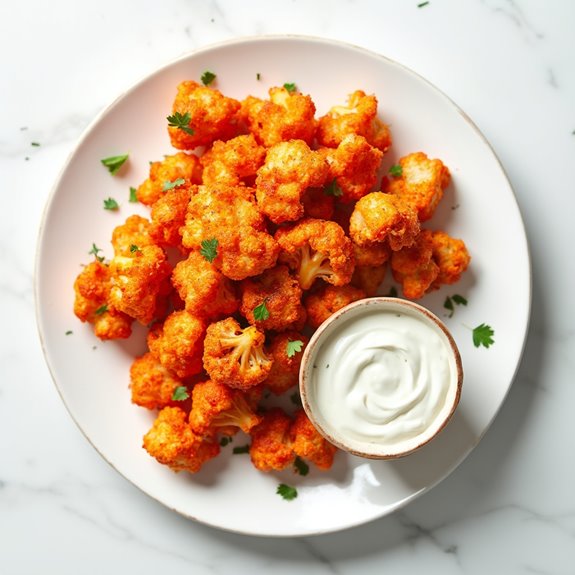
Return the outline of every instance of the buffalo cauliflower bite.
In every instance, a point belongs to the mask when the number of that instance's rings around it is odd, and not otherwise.
[[[372,266],[360,266],[356,265],[350,284],[360,289],[365,293],[366,297],[371,297],[377,294],[386,274],[388,264],[384,262],[384,264]]]
[[[256,195],[259,209],[273,222],[279,224],[288,221],[294,221],[302,217],[304,212],[304,207],[301,201],[303,193],[309,188],[323,186],[327,179],[328,173],[328,165],[324,156],[320,153],[310,149],[306,142],[302,140],[291,140],[276,144],[268,149],[264,164],[258,171],[256,181]]]
[[[315,111],[315,106],[310,96],[295,92],[290,92],[284,87],[271,87],[269,91],[269,100],[263,100],[249,95],[242,103],[241,115],[250,132],[254,135],[258,142],[266,147],[270,147],[280,142],[295,139],[303,140],[310,146],[313,142],[316,128]]]
[[[377,242],[387,242],[390,248],[394,251],[413,244],[420,230],[417,214],[413,208],[398,197],[380,192],[372,192],[358,200],[350,217],[349,232],[353,242],[360,246],[364,246]]]
[[[463,240],[451,237],[445,231],[432,231],[432,241],[433,259],[439,268],[439,273],[432,287],[438,287],[442,284],[452,284],[457,282],[469,265],[471,258]]]
[[[369,192],[376,184],[383,154],[379,149],[373,146],[362,136],[354,134],[348,134],[342,140],[336,149],[322,148],[321,152],[325,156],[329,169],[329,178],[337,187],[341,193],[341,201],[345,203],[355,202]]]
[[[283,470],[295,462],[295,454],[291,445],[290,430],[292,419],[280,408],[275,407],[264,413],[262,421],[250,431],[251,440],[250,455],[252,463],[258,470],[266,472]]]
[[[188,207],[185,224],[182,230],[182,242],[187,249],[200,249],[202,241],[217,240],[217,256],[212,263],[227,277],[234,280],[240,280],[257,275],[275,265],[279,251],[279,247],[272,236],[268,234],[264,217],[257,208],[253,189],[243,186],[212,185],[199,187],[198,192],[191,197]]]
[[[124,223],[114,228],[111,241],[114,251],[114,256],[131,256],[133,253],[133,246],[140,248],[155,244],[150,234],[150,221],[142,216],[136,215],[132,215],[128,217]]]
[[[335,209],[335,197],[325,192],[324,188],[308,188],[301,198],[301,202],[304,207],[304,217],[309,218],[328,220],[332,219]]]
[[[167,126],[172,146],[181,150],[191,150],[199,146],[208,146],[217,140],[228,140],[238,134],[238,115],[241,105],[237,100],[225,96],[216,89],[203,86],[193,81],[183,81],[178,85],[177,92],[172,109],[174,115],[179,113],[181,117],[187,116],[190,118],[185,130],[174,126]]]
[[[301,287],[305,290],[309,289],[317,278],[321,279],[334,285],[343,285],[348,284],[353,274],[354,264],[352,243],[338,224],[334,222],[309,218],[301,220],[294,224],[279,229],[274,236],[281,248],[279,261],[286,264],[295,271]]]
[[[307,313],[307,321],[310,326],[315,329],[335,312],[349,304],[355,301],[365,298],[366,294],[363,290],[348,284],[343,286],[325,285],[307,295],[304,301],[305,308]]]
[[[181,186],[167,191],[154,203],[151,209],[151,224],[149,228],[149,234],[154,243],[162,247],[176,247],[182,250],[181,241],[181,233],[180,229],[184,225],[187,208],[191,194],[191,189],[187,186]]]
[[[290,437],[292,449],[296,455],[315,464],[320,470],[327,470],[331,468],[337,448],[323,437],[315,428],[305,413],[303,409],[298,409],[294,415],[294,420],[290,428]]]
[[[302,325],[305,321],[305,311],[301,303],[302,291],[297,280],[290,275],[288,267],[284,265],[279,265],[264,271],[261,275],[244,280],[240,284],[240,290],[241,298],[240,311],[250,324],[255,325],[258,329],[282,331],[292,327]],[[254,310],[263,303],[268,312],[266,319],[255,319]]]
[[[165,192],[166,184],[174,184],[178,180],[185,180],[186,185],[201,183],[202,171],[202,167],[199,159],[196,155],[183,152],[175,153],[177,154],[165,156],[164,160],[150,163],[149,176],[137,189],[136,194],[138,201],[147,206],[152,206],[156,201],[162,197]]]
[[[264,382],[265,386],[276,395],[281,395],[289,389],[297,385],[299,380],[299,371],[304,350],[309,340],[306,336],[299,332],[290,330],[275,334],[271,338],[268,348],[268,352],[273,360],[273,364],[268,376]],[[299,351],[295,350],[288,354],[289,346],[295,342],[302,342]]]
[[[265,380],[272,366],[272,360],[267,355],[264,349],[265,335],[254,326],[242,329],[237,321],[230,317],[210,325],[207,329],[204,345],[203,360],[204,368],[213,381],[225,384],[235,389],[246,390],[259,384]]]
[[[417,210],[420,222],[428,221],[433,215],[438,204],[442,198],[444,192],[450,181],[450,173],[447,167],[438,159],[430,159],[422,151],[408,155],[400,159],[401,175],[384,179],[382,183],[382,190],[386,192],[397,196],[403,199]]]
[[[225,142],[219,141],[214,142],[213,146],[200,158],[203,168],[202,180],[204,184],[222,184],[236,185],[254,180],[257,171],[263,163],[266,153],[266,149],[258,144],[252,134],[238,136]]]
[[[185,309],[194,314],[209,319],[214,319],[233,314],[238,310],[239,302],[236,292],[235,284],[220,272],[197,251],[191,251],[186,259],[177,263],[172,274],[172,284],[185,304]]]
[[[74,283],[75,296],[73,309],[76,316],[83,322],[87,322],[93,325],[95,335],[102,340],[129,338],[132,332],[131,325],[134,319],[116,309],[109,303],[110,289],[110,271],[107,265],[97,260],[87,265],[77,277]]]
[[[349,134],[356,134],[364,137],[371,145],[385,153],[391,145],[391,134],[388,127],[377,117],[378,100],[374,95],[366,95],[362,90],[358,90],[349,95],[347,105],[341,105],[332,107],[327,114],[319,118],[316,136],[320,145],[335,148]]]
[[[192,430],[199,435],[212,435],[215,431],[228,435],[233,435],[239,428],[247,434],[256,425],[260,423],[262,418],[255,411],[249,400],[241,390],[233,389],[226,385],[212,380],[196,383],[192,391],[192,408],[190,412],[189,420]]]
[[[193,432],[187,421],[187,415],[185,411],[177,407],[165,407],[160,411],[151,428],[145,435],[143,439],[143,446],[147,452],[159,462],[168,466],[174,471],[187,471],[191,473],[197,473],[205,462],[217,456],[220,451],[220,445],[211,437],[205,437],[197,435]]]

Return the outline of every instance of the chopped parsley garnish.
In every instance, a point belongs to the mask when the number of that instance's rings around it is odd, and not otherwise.
[[[172,400],[175,401],[184,401],[189,398],[189,394],[186,386],[177,386],[174,390],[172,396]]]
[[[204,85],[205,86],[209,86],[216,78],[216,74],[208,70],[207,70],[201,75],[201,80]]]
[[[97,255],[102,251],[101,249],[97,247],[95,243],[94,244],[93,242],[91,250],[87,254],[94,255],[96,260],[100,262],[103,262],[105,258],[103,257],[105,256],[101,256]]]
[[[40,143],[38,142],[33,141],[35,142],[31,142],[31,146],[35,147],[39,147],[40,145]]]
[[[473,342],[476,348],[482,345],[487,348],[494,343],[493,337],[494,331],[488,324],[482,323],[476,327],[472,330],[473,336]]]
[[[109,305],[105,304],[96,309],[95,312],[95,314],[99,316],[100,315],[102,315],[108,311],[108,306]]]
[[[327,186],[324,190],[325,195],[330,195],[335,197],[339,197],[342,196],[343,192],[339,185],[337,184],[337,180],[334,178],[331,183],[327,185]]]
[[[403,169],[401,165],[397,164],[393,165],[389,168],[389,174],[394,177],[398,177],[402,175],[403,171]]]
[[[136,203],[138,202],[137,193],[137,189],[133,187],[130,187],[129,192],[129,202],[132,203]]]
[[[182,178],[178,178],[173,181],[165,181],[162,188],[162,191],[167,191],[180,186],[184,184],[186,180]]]
[[[282,483],[278,485],[276,492],[278,494],[285,500],[290,501],[295,499],[298,495],[296,488]]]
[[[139,247],[135,244],[131,244],[130,247],[130,252],[133,253],[140,251],[141,251]]]
[[[256,79],[259,81],[261,79],[261,75],[258,71],[258,73],[256,73]]]
[[[297,87],[295,83],[284,83],[283,86],[289,93],[292,93],[296,91],[297,89]]]
[[[228,444],[232,442],[232,437],[226,436],[222,436],[220,439],[220,446],[223,447],[227,446]]]
[[[398,297],[398,292],[396,287],[395,286],[391,286],[389,291],[387,295],[387,297]]]
[[[466,306],[468,302],[463,296],[456,294],[452,296],[447,296],[444,302],[443,307],[451,312],[448,317],[452,317],[454,312],[454,305],[462,305]]]
[[[218,240],[214,238],[210,239],[204,240],[201,243],[200,253],[208,262],[212,263],[217,256]]]
[[[298,474],[302,476],[306,476],[309,472],[309,465],[302,459],[298,456],[297,456],[294,462],[294,469]]]
[[[418,8],[421,8],[429,4],[429,1],[426,1],[422,2],[418,4],[417,5]]]
[[[190,114],[187,112],[183,114],[176,112],[174,114],[167,117],[168,122],[168,126],[177,128],[183,131],[189,135],[194,135],[194,131],[189,125],[191,118]]]
[[[304,342],[300,340],[296,340],[292,341],[290,339],[287,343],[286,348],[286,355],[290,358],[292,357],[297,353],[302,351],[303,343]]]
[[[74,334],[73,333],[73,331],[71,330],[69,330],[65,332],[65,334],[66,336]]]
[[[291,402],[295,405],[297,406],[301,406],[302,405],[301,400],[299,393],[295,392],[290,396],[290,398]]]
[[[113,211],[119,209],[119,205],[116,200],[110,197],[109,198],[104,200],[104,209]]]
[[[123,154],[125,155],[120,155],[108,157],[101,160],[101,163],[109,170],[110,174],[115,175],[126,161],[127,161],[129,156],[128,154]]]
[[[265,301],[260,304],[254,308],[253,312],[254,316],[255,321],[263,321],[267,320],[270,316],[269,310],[267,309]]]
[[[247,445],[242,446],[238,446],[233,448],[233,454],[245,454],[249,453],[250,446],[246,444]]]

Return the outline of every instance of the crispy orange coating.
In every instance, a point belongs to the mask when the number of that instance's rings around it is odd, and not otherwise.
[[[185,224],[182,230],[182,242],[185,247],[191,249],[199,249],[203,240],[218,240],[217,255],[214,264],[226,277],[235,280],[240,280],[257,275],[275,265],[279,251],[279,247],[273,238],[267,232],[264,217],[257,208],[253,189],[243,186],[212,185],[199,187],[198,192],[191,197],[188,207]]]
[[[143,438],[143,446],[149,454],[159,462],[169,466],[174,472],[187,471],[191,473],[197,473],[205,462],[217,456],[220,451],[220,445],[212,438],[207,438],[194,434],[187,421],[187,413],[178,407],[165,407],[159,413],[151,428]]]
[[[273,360],[273,364],[268,376],[263,384],[276,395],[280,395],[298,384],[299,376],[299,371],[304,350],[307,345],[309,338],[298,331],[292,330],[274,334],[271,338],[268,348],[268,352]],[[287,352],[289,343],[298,341],[302,342],[301,350],[294,353],[290,357]]]
[[[148,345],[151,352],[159,359],[163,366],[181,378],[189,377],[202,372],[202,356],[205,333],[205,321],[185,310],[171,312],[162,325],[158,325],[151,329],[148,338]]]
[[[316,136],[320,145],[330,147],[337,147],[347,134],[356,134],[364,137],[373,146],[385,153],[391,145],[391,134],[388,127],[377,117],[378,100],[374,95],[366,95],[362,90],[358,90],[349,95],[347,105],[333,106],[327,114],[319,118]]]
[[[310,187],[322,187],[328,178],[328,165],[323,154],[311,149],[304,140],[291,140],[276,144],[268,149],[264,164],[258,171],[256,181],[256,195],[259,209],[273,222],[279,224],[288,221],[294,221],[302,217],[304,212],[304,207],[301,201],[303,193]]]
[[[124,223],[114,228],[111,241],[114,251],[115,256],[131,256],[133,252],[132,245],[141,248],[155,243],[150,234],[150,223],[148,219],[138,215],[130,215]]]
[[[212,434],[216,431],[224,432],[229,431],[233,434],[238,428],[247,433],[256,425],[260,423],[262,418],[255,411],[242,391],[233,389],[226,385],[212,380],[196,383],[192,391],[192,408],[190,412],[189,420],[192,430],[199,435]],[[226,430],[230,427],[236,429]]]
[[[192,131],[192,135],[177,127],[168,126],[168,131],[172,146],[181,150],[191,150],[199,146],[208,146],[218,139],[224,141],[238,135],[238,115],[241,105],[237,100],[225,96],[216,89],[203,86],[193,81],[183,81],[178,85],[177,92],[172,109],[173,113],[188,114],[190,118],[188,128]]]
[[[377,294],[386,274],[387,268],[387,263],[373,266],[368,266],[356,265],[350,284],[364,291],[367,297],[371,297]]]
[[[258,470],[266,472],[274,470],[279,471],[293,464],[296,457],[291,445],[290,430],[292,420],[282,409],[275,407],[264,413],[262,421],[250,431],[251,438],[250,455],[252,463]]]
[[[177,180],[181,179],[185,180],[185,185],[197,184],[201,183],[202,171],[202,167],[199,159],[196,155],[183,152],[175,153],[177,154],[165,156],[164,160],[150,163],[149,176],[138,188],[136,194],[138,201],[145,205],[150,206],[163,196],[166,183],[173,183]]]
[[[286,264],[295,271],[301,287],[305,290],[309,289],[317,278],[321,279],[334,285],[344,285],[350,281],[354,267],[354,260],[352,244],[342,228],[336,222],[309,218],[304,218],[296,223],[279,229],[274,236],[282,250],[279,257],[279,261]]]
[[[304,303],[308,318],[307,321],[310,326],[315,329],[334,313],[348,304],[366,297],[366,293],[361,289],[348,284],[343,286],[325,285],[310,293],[305,298]]]
[[[172,284],[185,304],[185,309],[197,316],[207,319],[215,319],[235,313],[238,309],[239,303],[235,284],[227,278],[202,256],[199,251],[195,250],[189,253],[187,259],[180,261],[175,267],[172,274]]]
[[[326,194],[324,188],[308,188],[302,196],[301,201],[304,207],[304,216],[308,218],[320,219],[327,220],[332,219],[335,209],[335,199],[333,195]]]
[[[205,370],[213,381],[225,384],[235,389],[246,390],[259,384],[265,380],[272,366],[272,359],[268,357],[264,349],[265,334],[253,326],[242,329],[237,321],[231,317],[212,324],[208,327],[204,343],[203,362]]]
[[[370,191],[376,184],[383,154],[379,149],[373,146],[362,136],[354,134],[347,134],[341,141],[336,149],[322,148],[322,152],[325,156],[329,167],[329,179],[335,182],[341,192],[340,200],[345,203],[349,203],[358,200]]]
[[[356,266],[367,267],[380,266],[388,261],[392,253],[388,243],[380,242],[373,242],[360,246],[354,243],[353,244],[353,248]]]
[[[170,190],[166,191],[153,205],[151,209],[151,224],[149,228],[149,233],[152,240],[155,244],[164,247],[176,247],[181,248],[181,233],[180,228],[184,225],[187,208],[191,194],[191,188],[188,186],[180,186]]]
[[[288,267],[284,265],[278,265],[265,271],[261,275],[241,281],[240,287],[241,299],[240,311],[249,322],[262,330],[271,330],[282,331],[295,326],[302,326],[305,321],[305,311],[301,303],[302,292],[297,279],[290,275]],[[255,308],[264,303],[269,315],[267,319],[255,319],[254,314]]]
[[[433,258],[439,269],[439,273],[434,283],[434,287],[438,287],[442,284],[452,284],[459,281],[462,273],[466,270],[469,265],[471,258],[463,240],[451,237],[445,231],[434,231],[432,234],[432,240]]]
[[[93,324],[95,335],[102,340],[129,338],[132,332],[131,326],[133,319],[124,313],[118,310],[109,302],[110,288],[110,274],[109,267],[103,263],[96,260],[87,265],[77,277],[74,284],[75,297],[74,302],[74,313],[81,321]]]
[[[380,192],[373,192],[363,197],[357,202],[351,215],[349,233],[354,243],[363,246],[376,242],[387,242],[392,250],[396,251],[403,247],[412,245],[420,230],[416,211],[398,197]]]
[[[315,112],[315,106],[310,96],[295,92],[289,92],[285,87],[272,87],[269,91],[269,100],[262,100],[249,95],[242,103],[242,117],[248,128],[260,144],[270,147],[280,142],[295,139],[303,140],[310,146],[313,142],[316,127]]]
[[[302,408],[294,413],[294,420],[290,429],[290,436],[292,448],[296,455],[315,464],[320,469],[327,470],[332,467],[334,458],[337,448],[323,437],[315,428]]]
[[[213,146],[200,158],[203,168],[202,180],[204,184],[221,184],[238,185],[244,182],[252,180],[263,163],[266,155],[266,149],[258,144],[252,134],[238,136],[225,142],[219,141],[214,142]]]

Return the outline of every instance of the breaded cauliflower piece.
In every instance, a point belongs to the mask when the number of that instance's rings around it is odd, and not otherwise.
[[[264,162],[266,151],[265,147],[259,145],[252,134],[238,136],[225,142],[219,141],[214,142],[213,146],[200,158],[203,168],[202,180],[205,185],[216,184],[227,184],[235,186],[244,183],[252,183],[257,171]]]
[[[353,243],[353,250],[356,263],[356,267],[369,267],[380,266],[386,263],[390,259],[392,252],[388,244],[389,243],[377,242],[372,243],[368,243],[362,246]]]
[[[185,304],[185,309],[197,316],[210,320],[233,314],[238,310],[239,302],[235,284],[220,272],[197,251],[191,251],[186,259],[177,263],[172,274],[172,284]]]
[[[336,222],[306,218],[294,224],[281,228],[276,232],[275,237],[282,250],[279,257],[279,261],[286,264],[295,271],[301,287],[305,290],[309,289],[317,278],[321,279],[334,285],[344,285],[349,283],[355,266],[351,241],[345,234],[343,229]]]
[[[417,210],[419,221],[423,222],[429,220],[433,215],[438,204],[443,196],[444,191],[450,182],[450,173],[447,167],[438,159],[430,159],[422,152],[416,152],[403,157],[399,161],[402,171],[400,176],[386,178],[383,182],[382,191],[395,195],[403,199]]]
[[[164,160],[152,162],[149,169],[149,177],[137,188],[136,195],[138,201],[147,206],[151,206],[164,195],[166,184],[173,183],[182,179],[186,181],[181,185],[187,186],[201,183],[202,173],[202,167],[199,158],[195,155],[182,152],[175,153],[177,154],[165,156]]]
[[[173,114],[187,115],[190,119],[186,131],[178,127],[168,126],[168,131],[172,146],[181,150],[191,150],[199,146],[208,146],[217,140],[227,141],[239,134],[238,113],[241,107],[240,102],[224,95],[216,89],[204,86],[193,81],[183,81],[178,85],[177,92],[172,108]]]
[[[212,380],[219,383],[225,384],[234,389],[246,390],[259,384],[265,380],[272,366],[272,359],[268,357],[264,349],[265,335],[254,326],[242,329],[237,321],[231,317],[212,324],[208,327],[204,343],[203,362],[204,368]]]
[[[284,393],[289,389],[297,385],[299,380],[299,371],[304,350],[309,341],[308,337],[298,331],[290,330],[272,335],[270,341],[268,348],[268,352],[273,360],[273,364],[268,376],[264,382],[265,386],[276,395],[280,395]],[[289,346],[294,344],[294,342],[300,342],[299,351],[292,350],[291,355],[288,355]]]
[[[197,473],[205,462],[217,456],[220,451],[220,445],[212,438],[207,438],[194,434],[187,421],[187,413],[178,407],[165,407],[159,413],[151,428],[143,438],[143,446],[146,451],[159,462],[168,466],[174,471],[187,471],[191,473]]]
[[[303,140],[309,145],[313,143],[316,127],[315,112],[316,108],[310,96],[295,92],[290,92],[284,87],[271,87],[269,91],[269,100],[263,100],[249,95],[242,103],[241,115],[249,130],[255,137],[260,144],[270,147],[280,142],[294,139]]]
[[[205,323],[202,319],[185,310],[173,311],[166,319],[163,324],[154,325],[150,330],[147,341],[149,349],[160,361],[163,366],[181,378],[193,376],[201,372],[203,365],[202,357],[204,340],[206,328]]]
[[[384,262],[384,264],[373,266],[360,266],[356,265],[350,284],[364,291],[367,298],[376,295],[385,277],[388,264]]]
[[[348,284],[341,286],[325,285],[320,287],[307,295],[304,300],[304,303],[307,314],[307,322],[311,327],[315,329],[335,312],[349,304],[355,301],[365,298],[366,294],[363,290]]]
[[[273,237],[268,234],[264,217],[257,208],[253,189],[243,186],[200,186],[189,202],[185,224],[182,230],[182,242],[185,247],[191,249],[200,249],[202,241],[215,239],[218,243],[217,256],[212,263],[227,277],[234,280],[240,280],[257,275],[275,265],[279,251],[279,247]]]
[[[402,284],[402,291],[405,298],[412,299],[419,299],[425,294],[437,277],[439,273],[439,267],[432,258],[433,253],[432,234],[431,230],[421,230],[413,246],[407,247],[393,253],[390,262],[394,280]]]
[[[332,195],[326,194],[324,188],[308,188],[301,197],[301,202],[304,207],[304,217],[309,218],[328,220],[333,218],[335,210],[335,197]]]
[[[468,268],[471,258],[469,253],[463,240],[454,238],[450,236],[444,231],[432,231],[432,239],[433,259],[439,268],[439,273],[432,287],[438,287],[442,284],[452,284],[458,282],[463,272]]]
[[[173,406],[177,403],[171,399],[176,388],[184,385],[183,381],[165,368],[151,352],[147,352],[134,360],[130,368],[130,379],[131,399],[133,403],[151,410],[156,409],[160,409],[167,406]]]
[[[233,435],[238,428],[247,433],[256,425],[260,423],[262,419],[255,411],[250,401],[243,392],[212,380],[196,383],[192,391],[192,408],[190,413],[189,420],[192,430],[199,435],[212,435],[215,431],[228,435]]]
[[[256,195],[259,209],[275,224],[296,220],[302,217],[304,212],[304,207],[301,200],[304,193],[308,188],[320,187],[324,185],[328,176],[328,164],[323,154],[311,149],[304,140],[291,140],[276,144],[268,149],[264,164],[257,172],[256,185]]]
[[[240,294],[241,300],[240,311],[250,324],[261,330],[269,330],[282,331],[297,326],[302,326],[305,321],[305,311],[301,303],[302,292],[297,279],[290,275],[288,267],[284,265],[278,265],[265,271],[261,275],[244,280],[240,284]],[[254,309],[264,303],[269,315],[266,319],[256,319],[254,315]]]
[[[292,448],[296,455],[315,464],[320,470],[327,470],[332,467],[334,458],[337,448],[323,437],[315,428],[302,408],[295,412],[293,422],[290,428],[290,437]]]
[[[183,251],[181,244],[181,229],[184,224],[188,205],[191,195],[191,188],[188,186],[181,186],[167,191],[152,205],[151,212],[151,223],[149,229],[149,235],[154,243],[162,247],[176,247]]]
[[[141,248],[155,244],[150,234],[150,221],[142,216],[136,215],[130,215],[124,223],[114,228],[111,241],[114,251],[114,256],[125,256],[130,257],[133,253],[132,245]]]
[[[335,183],[341,192],[340,201],[347,203],[356,201],[368,193],[376,184],[383,154],[379,149],[373,146],[362,136],[354,134],[347,134],[335,149],[323,148],[319,151],[325,156],[329,169],[329,180]]]
[[[356,134],[362,136],[373,146],[385,153],[391,145],[391,134],[389,129],[377,116],[378,101],[375,95],[366,95],[362,90],[358,90],[349,95],[347,105],[341,105],[332,107],[327,114],[319,118],[316,136],[319,145],[336,148],[347,134]]]
[[[378,242],[387,242],[392,250],[396,251],[406,246],[412,246],[420,230],[419,222],[416,211],[398,197],[380,192],[373,192],[363,197],[357,202],[351,215],[349,231],[351,239],[359,246],[363,246]]]
[[[109,301],[110,291],[110,271],[107,265],[97,260],[87,265],[77,277],[74,283],[75,298],[74,303],[74,313],[81,321],[93,324],[95,335],[102,340],[129,338],[132,332],[131,325],[134,319],[114,308]]]
[[[291,445],[290,430],[292,419],[280,408],[275,407],[264,413],[262,421],[250,431],[251,440],[250,455],[252,463],[258,470],[266,472],[275,470],[279,471],[293,464],[296,457]]]
[[[167,261],[165,253],[160,247],[153,245],[135,248],[129,256],[116,256],[111,260],[110,267],[111,283],[109,300],[113,307],[135,319],[145,326],[155,319],[159,319],[166,309],[167,297],[171,290],[169,279],[171,272],[171,267]]]

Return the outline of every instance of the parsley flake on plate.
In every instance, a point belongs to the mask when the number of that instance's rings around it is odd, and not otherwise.
[[[208,262],[212,263],[216,259],[217,255],[218,241],[215,237],[211,239],[203,240],[201,243],[200,253]]]
[[[246,444],[246,445],[234,447],[233,450],[233,454],[245,454],[249,453],[249,450],[250,446]]]
[[[476,348],[482,345],[486,348],[489,348],[494,342],[493,335],[494,337],[494,331],[488,324],[482,323],[473,329],[473,342]]]
[[[136,203],[138,202],[137,193],[137,189],[133,187],[130,187],[129,192],[129,202],[132,203]]]
[[[174,390],[172,396],[172,400],[175,401],[184,401],[189,398],[189,394],[186,386],[177,386]]]
[[[107,168],[111,175],[115,175],[128,159],[130,154],[125,154],[123,155],[111,156],[100,160],[103,165]]]
[[[287,343],[286,348],[286,355],[290,358],[292,357],[297,353],[302,351],[303,343],[304,342],[300,340],[296,340],[292,341],[290,339]]]
[[[401,165],[397,164],[393,165],[389,168],[389,174],[394,177],[399,177],[403,174],[403,169]]]
[[[298,495],[297,489],[294,487],[282,483],[278,485],[276,492],[278,494],[285,500],[290,501],[295,499]]]
[[[294,93],[297,89],[297,87],[295,83],[284,83],[283,86],[289,93]]]
[[[104,209],[114,211],[119,209],[119,205],[117,201],[110,197],[109,198],[104,200]]]
[[[208,70],[207,70],[201,75],[201,80],[204,85],[204,86],[208,86],[217,78],[216,74]]]
[[[301,459],[298,455],[294,461],[294,468],[295,472],[302,476],[306,476],[309,472],[309,465],[302,459]]]
[[[97,261],[102,262],[105,260],[104,256],[100,256],[97,254],[102,251],[101,249],[97,247],[95,243],[94,244],[93,242],[91,250],[87,254],[93,255]]]
[[[183,114],[178,112],[174,112],[174,114],[167,117],[169,127],[174,127],[179,129],[183,131],[189,135],[194,135],[194,130],[189,126],[191,119],[191,115],[187,112]]]

